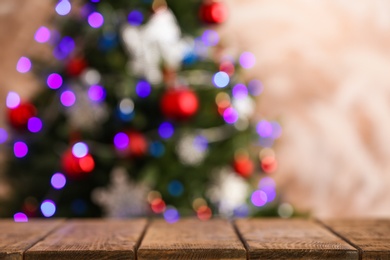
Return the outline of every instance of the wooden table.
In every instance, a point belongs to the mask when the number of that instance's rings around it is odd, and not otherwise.
[[[186,218],[172,225],[160,219],[154,220],[141,219],[123,220],[92,219],[88,220],[32,220],[27,223],[15,223],[11,220],[0,220],[0,259],[157,259],[390,259],[390,220],[378,219],[346,220],[262,219],[240,219],[233,221],[218,219],[203,222],[192,218]]]

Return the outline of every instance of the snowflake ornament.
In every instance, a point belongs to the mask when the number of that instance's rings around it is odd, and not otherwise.
[[[208,196],[212,202],[218,206],[219,214],[225,217],[233,217],[234,211],[246,204],[246,199],[250,188],[247,182],[242,178],[232,171],[227,168],[222,168],[217,174],[216,172],[215,178],[207,192]]]
[[[148,23],[143,26],[134,26],[127,24],[122,30],[122,38],[126,48],[131,57],[129,64],[130,70],[138,76],[143,77],[153,84],[161,83],[163,76],[159,66],[162,62],[169,68],[175,70],[179,68],[188,49],[188,42],[190,41],[181,38],[181,32],[174,15],[169,9],[165,8],[156,12],[151,18]]]
[[[102,207],[106,217],[113,218],[124,218],[144,216],[148,213],[149,209],[147,199],[147,195],[150,190],[149,187],[141,183],[134,183],[128,176],[127,171],[123,168],[115,168],[111,174],[111,183],[105,188],[96,188],[92,194],[92,198],[95,203]]]

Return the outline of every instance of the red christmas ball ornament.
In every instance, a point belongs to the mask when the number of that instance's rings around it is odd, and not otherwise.
[[[146,139],[143,134],[140,133],[135,131],[132,131],[128,132],[129,143],[127,151],[130,156],[135,157],[140,157],[144,156],[147,152],[148,144]]]
[[[227,19],[228,15],[228,9],[226,5],[223,1],[207,1],[200,7],[199,14],[201,20],[206,23],[211,24],[220,24],[224,22]]]
[[[12,126],[17,129],[26,129],[28,122],[29,119],[37,114],[37,111],[34,105],[30,104],[32,103],[22,103],[18,106],[14,108],[9,109],[8,112],[8,120],[11,125]]]
[[[69,60],[66,66],[66,73],[70,76],[78,76],[84,71],[87,66],[87,63],[84,58],[73,58]]]
[[[186,120],[190,118],[197,112],[199,105],[198,97],[196,95],[192,90],[183,88],[184,89],[176,89],[168,90],[162,97],[160,105],[163,115],[168,118],[176,120]]]
[[[241,176],[246,178],[251,176],[254,170],[254,165],[253,163],[248,156],[244,155],[239,155],[237,156],[236,156],[233,163],[233,167],[236,172]]]
[[[95,163],[93,157],[89,154],[88,154],[83,157],[79,158],[75,156],[72,152],[72,149],[67,149],[62,156],[61,161],[63,171],[71,178],[74,179],[79,179],[85,177],[89,173],[95,168]]]

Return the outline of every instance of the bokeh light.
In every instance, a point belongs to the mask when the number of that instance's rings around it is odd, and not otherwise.
[[[14,222],[28,222],[28,218],[27,215],[21,212],[17,212],[19,213],[15,213],[14,216]]]
[[[265,192],[260,190],[257,190],[252,193],[251,200],[252,204],[258,207],[264,206],[267,202],[267,196]]]
[[[238,112],[233,108],[232,107],[228,107],[223,113],[223,117],[226,123],[231,124],[233,124],[238,120],[239,116]]]
[[[89,149],[87,145],[88,144],[86,144],[82,142],[78,142],[74,144],[72,148],[72,154],[77,158],[81,158],[85,157],[88,153]]]
[[[174,223],[178,221],[180,217],[179,213],[176,208],[172,207],[169,207],[165,210],[164,215],[164,219],[169,223]]]
[[[25,73],[29,72],[32,66],[31,62],[29,58],[23,56],[23,57],[20,58],[17,63],[16,70],[21,73]]]
[[[134,26],[138,26],[141,25],[144,19],[144,18],[143,14],[140,11],[136,10],[132,10],[128,15],[127,19],[129,24]]]
[[[45,42],[49,41],[51,35],[50,31],[47,27],[43,26],[39,27],[36,32],[34,37],[37,42],[41,43],[45,43]]]
[[[274,121],[275,122],[271,122],[272,128],[272,133],[271,137],[274,139],[278,139],[282,134],[282,129],[279,123]]]
[[[273,156],[265,156],[261,161],[261,167],[265,173],[271,173],[277,170],[278,165],[277,162],[276,158]]]
[[[56,173],[52,176],[51,181],[51,185],[56,189],[62,189],[66,184],[66,177],[61,173]]]
[[[93,28],[98,28],[102,26],[104,22],[104,18],[103,15],[97,12],[92,12],[88,17],[88,21],[89,25]]]
[[[37,117],[32,117],[30,118],[29,118],[27,126],[28,130],[33,133],[37,133],[37,132],[41,131],[43,124],[41,119]]]
[[[4,143],[6,142],[8,138],[8,134],[6,130],[2,128],[0,128],[0,144]]]
[[[245,52],[240,55],[239,62],[242,67],[246,69],[250,69],[251,68],[255,65],[256,61],[256,59],[254,55],[252,53],[248,52]]]
[[[209,30],[205,30],[202,35],[201,38],[204,44],[204,45],[209,46],[213,46],[217,45],[220,39],[218,33],[216,31],[208,29]]]
[[[208,139],[205,137],[201,135],[196,135],[193,142],[194,149],[195,148],[199,151],[205,152],[208,148]]]
[[[118,132],[114,137],[114,144],[116,148],[122,150],[122,149],[126,149],[129,145],[130,140],[129,139],[128,135],[122,132]]]
[[[229,84],[230,80],[229,76],[226,72],[220,71],[215,74],[213,78],[213,84],[218,88],[222,88],[226,87]]]
[[[164,122],[162,123],[161,123],[158,129],[159,134],[162,138],[167,139],[171,137],[174,133],[174,129],[173,125],[169,122]]]
[[[153,212],[157,214],[164,212],[165,208],[166,210],[166,205],[164,201],[160,198],[156,198],[152,200],[151,205],[150,205]]]
[[[288,218],[292,216],[294,212],[294,210],[291,204],[287,203],[283,203],[279,205],[278,209],[278,213],[280,217],[284,218]]]
[[[58,59],[60,60],[66,58],[75,48],[75,41],[69,36],[64,36],[58,44],[54,49],[53,51],[53,55]]]
[[[86,156],[79,159],[79,166],[82,171],[86,173],[93,171],[94,167],[95,167],[95,163],[93,157],[89,154],[86,155]]]
[[[263,91],[263,87],[262,83],[258,80],[251,80],[248,84],[248,89],[251,95],[256,96],[260,95]]]
[[[6,106],[11,109],[18,107],[20,105],[20,101],[21,101],[20,97],[16,92],[12,92],[12,91],[8,93],[6,99]]]
[[[172,196],[177,197],[181,195],[182,195],[183,191],[184,191],[184,187],[182,183],[181,182],[177,180],[174,180],[170,182],[168,186],[168,191]]]
[[[49,88],[53,89],[57,89],[61,87],[63,83],[63,80],[61,76],[57,73],[51,73],[53,74],[49,74],[47,78],[47,84]]]
[[[232,90],[232,95],[233,93],[234,98],[239,99],[246,98],[248,95],[248,91],[247,87],[243,84],[238,84],[234,86]]]
[[[201,198],[197,198],[193,201],[192,206],[195,211],[197,211],[201,206],[206,205],[207,207],[207,203],[205,199]]]
[[[98,85],[91,85],[88,91],[88,95],[91,100],[97,102],[103,101],[105,99],[106,95],[106,91],[102,86]]]
[[[165,153],[165,149],[164,144],[158,141],[154,141],[150,143],[149,150],[150,154],[154,157],[160,157]]]
[[[137,83],[136,88],[136,92],[139,97],[144,98],[148,97],[150,94],[152,89],[150,84],[148,82],[144,80],[141,80]]]
[[[120,102],[119,107],[120,111],[125,114],[129,114],[133,112],[134,108],[134,103],[131,99],[127,98],[124,99]]]
[[[272,134],[272,127],[271,123],[265,120],[262,120],[257,124],[256,129],[257,133],[262,137],[265,138],[270,137]]]
[[[14,143],[14,153],[15,157],[20,158],[22,158],[26,156],[28,152],[28,148],[27,144],[21,141],[19,141]]]
[[[55,203],[51,200],[44,200],[42,203],[40,208],[42,213],[45,217],[50,217],[54,215],[56,211],[56,207]]]
[[[61,95],[60,100],[62,104],[66,107],[69,107],[74,105],[76,101],[76,97],[74,93],[73,92],[69,90],[70,91],[64,91]]]
[[[208,206],[204,205],[198,208],[196,214],[197,212],[197,216],[200,220],[204,221],[209,220],[212,216],[212,212],[210,208]]]
[[[86,85],[95,85],[99,83],[101,79],[101,75],[100,74],[97,70],[93,69],[88,69],[84,70],[81,76],[82,79]]]
[[[69,1],[67,0],[60,0],[57,4],[55,8],[56,13],[62,16],[67,15],[71,10],[71,5]]]

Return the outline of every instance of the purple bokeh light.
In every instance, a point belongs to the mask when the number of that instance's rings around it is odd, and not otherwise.
[[[262,137],[265,138],[270,137],[272,134],[272,127],[271,123],[265,120],[262,120],[257,124],[256,129],[257,133]]]
[[[141,80],[137,83],[136,88],[136,92],[139,97],[144,98],[148,97],[150,94],[152,89],[150,83],[144,80]]]
[[[114,144],[117,149],[124,149],[128,147],[130,141],[128,135],[122,132],[120,132],[116,134],[114,138]]]
[[[60,60],[65,58],[74,50],[75,46],[75,41],[69,36],[64,36],[53,51],[53,55],[58,59],[60,59]]]
[[[49,41],[51,34],[50,30],[46,27],[45,26],[41,26],[36,32],[34,37],[37,42],[41,43],[45,43],[45,42]]]
[[[25,73],[29,72],[32,66],[30,59],[26,57],[22,56],[18,61],[17,63],[16,70],[21,73]]]
[[[82,142],[78,142],[74,144],[72,148],[72,154],[77,158],[82,158],[86,156],[88,154],[89,150],[89,149],[86,143]]]
[[[168,207],[165,211],[163,215],[164,215],[164,219],[169,223],[174,223],[178,221],[180,217],[179,213],[176,209],[172,207]]]
[[[267,196],[267,202],[270,202],[274,200],[276,196],[276,192],[275,187],[269,186],[265,186],[260,189],[260,190],[264,192]]]
[[[229,124],[233,124],[238,120],[239,116],[238,112],[233,108],[232,107],[228,107],[223,113],[223,117],[226,123],[227,122]]]
[[[102,26],[104,22],[104,18],[103,15],[97,12],[92,12],[88,17],[88,21],[89,25],[93,28],[98,28]]]
[[[162,123],[161,123],[158,129],[159,134],[162,138],[167,139],[171,137],[174,133],[174,128],[172,124],[168,122],[164,122]]]
[[[247,87],[243,84],[238,84],[234,86],[232,90],[232,95],[233,93],[234,98],[239,99],[246,98],[248,95],[248,91]]]
[[[14,143],[14,153],[15,157],[20,158],[22,158],[26,156],[28,152],[28,148],[27,144],[21,141],[19,141]]]
[[[15,213],[14,216],[14,222],[28,222],[28,218],[27,215],[21,212],[17,212],[19,213]]]
[[[141,25],[144,19],[143,14],[141,12],[137,10],[132,10],[128,15],[127,19],[129,24],[134,26],[138,26]]]
[[[41,119],[37,117],[32,117],[28,120],[28,124],[27,126],[29,131],[33,133],[37,133],[37,132],[41,131],[43,124]]]
[[[254,55],[252,53],[248,52],[245,52],[240,55],[239,62],[242,67],[246,69],[250,69],[251,68],[255,65],[256,61],[256,59]]]
[[[40,208],[42,213],[45,217],[50,217],[54,215],[56,211],[56,207],[55,203],[51,200],[44,200],[42,203]]]
[[[217,72],[213,77],[213,84],[218,88],[223,88],[227,86],[229,84],[230,80],[229,76],[226,72],[220,71],[221,72]]]
[[[6,130],[2,128],[0,128],[0,144],[4,143],[6,142],[8,138],[8,134]]]
[[[278,123],[274,121],[272,123],[271,121],[272,129],[272,133],[271,137],[274,139],[278,139],[282,134],[282,128],[279,123]]]
[[[248,84],[248,88],[251,95],[256,96],[260,95],[263,91],[263,87],[262,83],[258,80],[251,80]]]
[[[61,75],[60,75],[56,73],[51,73],[47,78],[47,84],[49,88],[53,89],[57,89],[61,87],[63,83],[63,79],[62,79]]]
[[[20,97],[16,92],[12,92],[12,91],[7,94],[6,102],[6,106],[11,109],[18,107],[20,105],[20,101],[21,101]]]
[[[259,181],[258,188],[261,189],[261,188],[266,186],[275,187],[276,185],[275,181],[271,178],[269,177],[265,177],[263,178]]]
[[[57,4],[55,8],[56,13],[62,16],[67,15],[71,10],[71,5],[69,1],[67,0],[60,0]]]
[[[252,204],[258,207],[264,206],[267,202],[267,195],[264,191],[260,190],[257,190],[252,193],[251,200]]]
[[[75,94],[71,91],[64,91],[61,95],[60,100],[62,104],[66,107],[69,107],[75,104],[76,100],[76,98]]]
[[[102,86],[98,85],[93,85],[89,87],[88,94],[89,98],[93,101],[99,102],[104,100],[106,96],[106,92],[104,88]]]
[[[66,177],[61,173],[54,173],[51,179],[51,184],[53,187],[54,188],[58,190],[63,188],[66,184]]]
[[[208,147],[208,139],[205,137],[201,135],[197,135],[194,139],[193,144],[196,149],[200,151],[206,151]]]
[[[220,39],[218,33],[216,31],[212,30],[205,30],[202,35],[201,37],[202,41],[203,42],[205,46],[213,46],[217,45]]]

